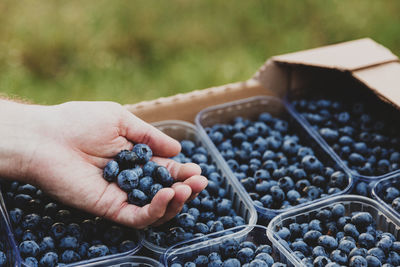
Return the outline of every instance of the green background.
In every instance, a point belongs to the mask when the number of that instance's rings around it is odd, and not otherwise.
[[[124,104],[249,79],[270,56],[369,36],[392,50],[395,54],[400,55],[400,1],[357,0],[345,1],[301,1],[297,0],[285,1],[207,1],[185,0],[163,1],[100,1],[53,1],[49,0],[31,1],[1,0],[0,8],[0,91],[10,97],[16,96],[36,103],[54,104],[72,100],[113,100]]]

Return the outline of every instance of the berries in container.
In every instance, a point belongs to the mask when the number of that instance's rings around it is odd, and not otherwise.
[[[380,99],[371,90],[355,85],[350,88],[337,88],[333,90],[324,90],[322,95],[321,90],[314,88],[298,91],[290,91],[285,99],[290,102],[288,106],[293,112],[297,113],[303,122],[310,127],[321,144],[328,147],[332,153],[342,161],[353,174],[358,183],[362,183],[355,192],[361,195],[369,195],[372,187],[368,184],[400,172],[400,138],[398,134],[400,130],[400,120],[399,111],[391,105]]]
[[[167,250],[163,257],[163,262],[165,266],[173,267],[194,266],[263,266],[281,267],[293,266],[293,256],[284,251],[282,251],[273,246],[267,237],[267,228],[259,225],[246,225],[237,227],[221,232],[215,233],[189,241],[183,242],[172,247]]]
[[[12,233],[15,239],[20,257],[21,264],[27,266],[55,266],[61,264],[68,266],[76,266],[101,260],[114,258],[136,253],[141,248],[141,236],[136,230],[108,221],[100,217],[96,217],[85,212],[68,207],[46,195],[39,189],[32,185],[17,182],[3,181],[1,185],[1,193],[0,198],[3,198],[7,211]]]
[[[296,258],[296,266],[303,266],[400,266],[400,220],[383,206],[374,200],[362,196],[352,195],[341,195],[312,204],[297,210],[284,213],[274,218],[268,226],[268,236],[274,245],[280,249],[285,250]]]
[[[172,220],[157,227],[150,227],[145,230],[144,236],[143,245],[153,258],[159,259],[169,246],[209,234],[231,228],[239,225],[250,224],[255,224],[257,220],[257,213],[252,203],[239,188],[226,177],[226,173],[222,166],[221,162],[215,159],[214,152],[209,149],[204,140],[199,134],[195,126],[189,123],[181,121],[164,121],[153,124],[159,129],[170,136],[181,142],[182,148],[182,153],[172,159],[183,163],[188,162],[194,162],[200,165],[203,175],[208,178],[208,185],[206,189],[201,192],[197,198],[185,204],[181,212],[175,216]]]
[[[6,213],[1,206],[0,211],[0,266],[20,266],[22,261],[12,232],[10,224],[7,218]]]
[[[394,176],[385,178],[380,180],[375,183],[372,189],[372,197],[375,199],[389,210],[393,212],[400,219],[400,175],[396,175]]]
[[[338,161],[323,147],[318,144],[314,137],[294,115],[288,111],[284,103],[276,97],[259,96],[207,108],[197,115],[196,122],[201,132],[207,139],[213,149],[220,152],[218,156],[228,167],[231,177],[236,177],[233,182],[241,184],[243,189],[252,200],[259,214],[260,222],[266,223],[276,215],[294,208],[298,208],[323,199],[348,192],[352,186],[352,177]]]

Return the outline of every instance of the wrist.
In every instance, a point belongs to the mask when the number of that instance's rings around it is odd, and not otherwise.
[[[0,100],[0,176],[3,178],[29,182],[29,169],[37,150],[43,139],[38,129],[40,120],[43,114],[42,112],[43,106],[30,105],[22,104],[4,100]]]

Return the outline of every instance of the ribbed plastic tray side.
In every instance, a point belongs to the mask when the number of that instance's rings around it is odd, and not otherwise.
[[[394,209],[391,205],[391,204],[385,202],[383,198],[383,194],[386,189],[391,186],[395,186],[396,188],[400,189],[400,178],[399,174],[394,176],[382,179],[376,182],[373,188],[372,189],[372,194],[371,192],[372,197],[394,214],[395,214],[396,217],[400,219],[400,213]]]
[[[354,195],[341,195],[343,196],[338,196],[307,206],[297,210],[283,213],[274,218],[268,225],[268,237],[277,248],[290,254],[294,252],[289,248],[283,245],[283,240],[273,231],[278,227],[287,227],[292,223],[300,223],[309,222],[315,218],[316,213],[322,209],[330,207],[334,204],[340,203],[344,205],[346,210],[345,214],[348,215],[353,212],[360,211],[369,212],[372,216],[377,225],[377,229],[380,230],[392,233],[396,238],[400,239],[400,219],[376,201],[365,197]],[[302,265],[299,259],[295,257],[296,264],[300,266]]]
[[[257,247],[261,245],[271,245],[273,249],[273,256],[275,260],[287,264],[287,266],[294,266],[294,260],[293,256],[284,251],[278,249],[268,240],[267,233],[268,229],[266,227],[258,225],[246,225],[237,227],[217,233],[210,234],[200,238],[185,242],[183,242],[169,248],[165,253],[162,261],[166,267],[175,262],[182,262],[187,261],[199,255],[207,255],[213,252],[218,252],[221,244],[226,240],[234,239],[239,242],[250,241],[254,243]]]
[[[300,143],[308,146],[312,148],[320,161],[344,172],[348,177],[348,183],[345,189],[339,192],[317,200],[312,201],[289,208],[285,209],[272,209],[256,206],[259,216],[263,221],[268,222],[276,215],[289,210],[298,208],[335,196],[345,194],[350,192],[353,186],[353,178],[351,174],[341,161],[333,156],[325,147],[320,145],[315,138],[314,134],[306,127],[303,124],[296,115],[291,112],[281,100],[275,97],[267,96],[257,96],[207,108],[201,111],[196,117],[195,121],[200,133],[206,141],[208,145],[214,152],[217,158],[222,162],[230,177],[235,177],[235,176],[218,149],[208,136],[205,129],[218,123],[231,123],[235,117],[239,116],[247,119],[254,120],[263,112],[267,112],[276,117],[288,120],[293,130],[295,130],[300,137]],[[236,178],[234,181],[248,197],[248,194]]]
[[[163,267],[164,265],[157,261],[153,259],[147,257],[141,256],[127,256],[125,257],[121,257],[114,259],[105,260],[87,264],[81,265],[83,267]]]
[[[215,153],[209,148],[204,139],[198,132],[195,126],[187,122],[175,120],[171,120],[167,121],[155,122],[153,125],[168,135],[178,140],[190,140],[206,148],[214,164],[224,178],[228,198],[232,200],[232,203],[235,210],[244,219],[247,224],[255,224],[257,221],[257,213],[251,201],[236,184],[232,183],[232,179],[227,177],[226,170],[223,169],[222,164],[215,156]],[[154,258],[160,258],[167,249],[159,246],[158,246],[150,242],[144,237],[143,242],[144,247],[148,249]]]
[[[342,159],[332,148],[327,142],[319,133],[318,131],[314,129],[307,119],[295,109],[291,102],[307,95],[303,93],[304,90],[297,90],[294,92],[290,90],[284,99],[285,104],[292,114],[295,114],[301,122],[315,137],[315,138],[320,145],[326,148],[327,151],[334,157],[343,164],[345,169],[352,174],[354,178],[354,182],[358,182],[360,181],[368,183],[373,183],[379,180],[396,175],[400,175],[400,169],[392,171],[382,175],[374,175],[368,176],[359,174],[355,172],[345,164]],[[379,102],[375,95],[371,95],[369,94],[368,98],[374,98]],[[358,99],[361,94],[357,94]],[[361,93],[369,93],[364,91]]]
[[[6,216],[7,213],[3,210],[3,207],[0,207],[0,241],[4,246],[4,251],[2,251],[6,254],[7,260],[7,262],[5,266],[20,266],[22,260],[12,232],[10,224],[7,217]],[[0,201],[3,201],[1,194],[0,195]]]
[[[94,263],[98,261],[106,260],[111,259],[122,257],[129,255],[134,255],[141,249],[142,245],[142,236],[140,232],[134,230],[135,238],[136,243],[137,241],[137,246],[131,250],[126,252],[109,255],[102,257],[95,258],[88,260],[83,260],[78,262],[62,265],[68,267],[80,266],[84,264]],[[15,260],[18,264],[18,266],[26,266],[23,260],[20,255],[18,246],[15,240],[11,224],[9,220],[8,211],[5,204],[6,209],[4,212],[1,207],[2,217],[6,219],[6,228],[8,232],[8,237],[10,241],[10,254],[13,248],[15,252],[12,252],[12,255],[15,255]],[[0,185],[0,203],[5,203],[2,193],[2,188]]]

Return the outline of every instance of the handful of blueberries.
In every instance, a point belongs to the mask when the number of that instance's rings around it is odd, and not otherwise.
[[[332,148],[344,161],[352,170],[359,174],[369,176],[378,175],[382,175],[400,168],[400,139],[398,134],[400,130],[398,116],[391,114],[392,110],[383,107],[381,112],[373,114],[367,111],[367,104],[376,105],[376,103],[367,103],[369,104],[329,100],[322,98],[317,98],[313,100],[303,100],[293,101],[294,106],[320,134]]]
[[[158,227],[150,228],[146,231],[146,239],[157,246],[165,247],[173,245],[179,242],[202,236],[237,226],[245,224],[244,219],[237,215],[232,202],[228,197],[228,193],[226,189],[226,182],[213,163],[206,149],[202,146],[198,146],[193,142],[189,140],[181,140],[182,152],[173,158],[176,161],[183,163],[193,162],[199,164],[203,175],[208,178],[208,186],[194,199],[184,205],[180,213],[175,216],[172,220]]]
[[[194,256],[188,259],[184,262],[173,262],[170,267],[194,267],[198,266],[221,267],[261,267],[265,266],[274,267],[284,267],[287,265],[276,261],[272,256],[272,248],[268,245],[257,245],[250,241],[245,241],[240,243],[234,239],[227,239],[220,244],[219,248],[210,253],[209,252]]]
[[[257,120],[253,121],[237,116],[231,124],[218,124],[206,129],[207,134],[221,153],[256,205],[272,209],[284,209],[340,192],[347,187],[349,180],[347,175],[333,166],[324,165],[319,159],[312,148],[304,145],[302,141],[290,124],[286,120],[277,118],[268,113],[263,113],[258,116]]]
[[[103,171],[103,177],[110,182],[116,182],[120,188],[128,193],[128,202],[141,207],[151,202],[151,199],[155,196],[158,191],[164,187],[169,187],[175,182],[167,169],[150,160],[153,154],[149,146],[145,144],[135,144],[132,151],[124,150],[117,154],[114,160],[109,161]]]
[[[281,239],[288,246],[294,251],[294,255],[306,266],[316,266],[337,267],[344,266],[356,267],[400,266],[400,243],[393,234],[381,231],[376,228],[376,223],[369,212],[361,211],[354,212],[347,216],[344,205],[340,204],[336,204],[332,207],[319,210],[315,214],[311,213],[310,218],[308,223],[300,223],[294,222],[286,226],[276,226],[275,232]]]
[[[137,247],[137,242],[130,238],[137,237],[133,230],[85,213],[74,209],[68,208],[50,198],[35,187],[29,184],[21,184],[17,182],[5,182],[2,186],[3,194],[6,204],[9,209],[9,215],[13,230],[14,236],[19,246],[19,250],[24,262],[28,266],[47,266],[51,267],[59,265],[77,262],[82,260],[91,259],[108,255],[131,251]],[[2,260],[2,256],[0,252],[0,261]]]

